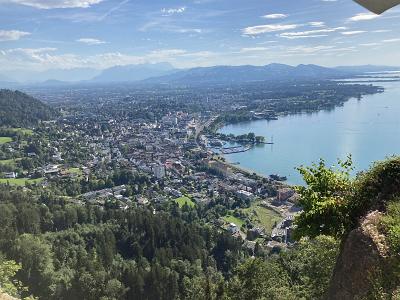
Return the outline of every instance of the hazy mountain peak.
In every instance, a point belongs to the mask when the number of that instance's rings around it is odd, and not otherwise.
[[[156,63],[152,64],[148,64],[124,65],[116,66],[103,70],[100,75],[93,78],[94,81],[114,82],[133,81],[137,81],[146,79],[152,77],[162,76],[168,74],[175,71],[174,67],[168,63]]]

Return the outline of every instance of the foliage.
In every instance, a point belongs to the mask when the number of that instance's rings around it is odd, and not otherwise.
[[[387,203],[386,212],[380,217],[379,232],[383,234],[388,246],[388,253],[386,253],[385,259],[373,272],[370,277],[371,289],[368,296],[372,299],[398,299],[400,288],[400,203],[398,197]]]
[[[383,161],[374,163],[373,167],[369,170],[359,175],[355,182],[355,191],[349,206],[350,214],[350,220],[353,222],[352,227],[356,226],[357,220],[371,210],[376,210],[385,211],[388,203],[395,198],[400,195],[400,157],[392,157]]]
[[[285,251],[278,255],[265,259],[256,258],[248,260],[237,268],[235,275],[228,284],[227,291],[228,299],[322,299],[327,288],[338,252],[338,241],[331,237],[323,236],[319,236],[313,240],[303,239],[293,249]]]
[[[186,196],[181,196],[183,197],[178,197],[180,198],[175,199],[175,201],[179,206],[180,207],[184,207],[182,206],[187,205],[194,208],[195,204],[190,198]]]
[[[8,90],[0,90],[0,126],[19,127],[24,127],[37,125],[40,120],[47,120],[56,115],[55,111],[40,101],[21,92]]]
[[[21,296],[33,295],[45,299],[195,299],[192,295],[203,295],[209,299],[219,299],[223,292],[223,275],[228,276],[245,255],[241,250],[241,243],[225,232],[221,232],[195,222],[186,222],[184,215],[175,217],[163,212],[153,213],[152,209],[131,209],[125,211],[118,209],[76,205],[68,203],[49,194],[44,194],[36,202],[30,193],[19,192],[7,186],[0,188],[0,248],[8,258],[17,261],[22,267],[17,273],[17,279],[30,288]]]
[[[400,200],[398,198],[388,204],[386,214],[382,217],[381,221],[384,232],[385,230],[385,235],[390,245],[391,251],[396,254],[400,254]]]
[[[0,259],[0,292],[5,293],[11,296],[19,297],[22,291],[26,291],[27,290],[20,281],[16,279],[16,273],[22,268],[21,265],[12,260],[5,260],[1,254]]]
[[[346,161],[338,161],[339,171],[327,166],[322,158],[318,164],[315,164],[311,167],[302,167],[298,168],[307,186],[298,186],[296,189],[300,196],[299,204],[303,207],[303,211],[295,220],[297,226],[296,233],[296,237],[307,236],[314,237],[318,235],[323,234],[338,236],[342,235],[346,231],[348,220],[348,214],[349,196],[353,189],[353,184],[350,178],[350,172],[352,168],[352,161],[350,155]]]

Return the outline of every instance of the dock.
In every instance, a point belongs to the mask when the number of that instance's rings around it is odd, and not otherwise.
[[[220,150],[222,154],[231,154],[245,152],[251,149],[253,147],[251,146],[236,146],[232,147],[221,148],[221,150]]]

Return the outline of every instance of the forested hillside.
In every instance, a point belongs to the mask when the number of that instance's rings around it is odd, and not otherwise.
[[[288,249],[274,249],[268,252],[256,245],[253,253],[245,249],[241,239],[203,223],[200,218],[201,210],[187,206],[172,204],[157,212],[149,208],[132,208],[124,210],[109,204],[102,208],[98,206],[75,204],[48,191],[40,191],[33,188],[29,193],[3,184],[0,194],[0,281],[8,284],[2,286],[2,290],[19,297],[35,296],[41,299],[267,299],[325,299],[329,290],[331,299],[351,299],[355,295],[361,295],[360,299],[393,299],[399,285],[399,226],[398,183],[400,176],[399,159],[393,159],[377,166],[353,180],[349,178],[350,161],[342,162],[339,172],[326,167],[323,161],[311,168],[300,169],[308,185],[299,189],[304,211],[296,221],[298,227],[295,232],[298,242]],[[369,223],[365,226],[363,215],[375,209],[380,216],[374,227]],[[369,256],[380,255],[374,252],[375,243],[385,255],[366,265]],[[361,258],[349,249],[364,246],[365,255]],[[358,230],[362,238],[351,238],[353,230]],[[342,271],[350,263],[352,267],[351,271]],[[362,230],[358,229],[360,220]],[[353,288],[345,289],[350,284]]]
[[[35,126],[40,120],[48,120],[55,115],[55,111],[40,101],[24,93],[18,91],[4,90],[0,90],[0,126],[21,127],[26,127]]]

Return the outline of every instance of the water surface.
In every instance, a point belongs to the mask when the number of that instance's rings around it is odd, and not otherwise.
[[[367,169],[373,161],[381,160],[388,156],[400,154],[400,82],[394,82],[384,83],[380,82],[376,84],[385,87],[385,93],[365,96],[362,100],[352,99],[345,103],[343,107],[338,107],[331,111],[322,111],[310,114],[300,114],[285,116],[273,121],[262,120],[224,126],[219,132],[227,134],[232,133],[236,135],[253,132],[257,135],[265,136],[267,140],[273,139],[275,145],[260,145],[247,152],[225,155],[226,159],[231,162],[239,162],[242,167],[264,175],[275,174],[288,176],[288,182],[292,184],[301,184],[302,180],[295,167],[302,165],[309,165],[323,157],[330,164],[335,163],[338,158],[345,159],[348,154],[352,154],[356,171]]]

